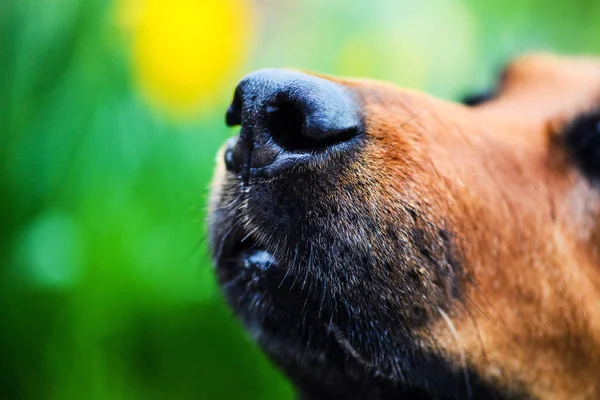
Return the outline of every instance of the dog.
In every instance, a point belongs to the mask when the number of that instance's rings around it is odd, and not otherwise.
[[[240,126],[239,135],[229,140],[219,153],[209,208],[209,238],[218,280],[227,301],[254,340],[289,378],[303,399],[600,399],[600,58],[532,54],[516,58],[502,72],[495,90],[487,95],[472,97],[462,104],[440,100],[418,92],[367,79],[344,79],[290,70],[268,69],[254,72],[241,79],[225,118],[228,126]]]

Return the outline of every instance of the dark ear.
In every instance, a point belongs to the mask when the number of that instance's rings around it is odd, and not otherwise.
[[[590,112],[584,113],[573,120],[566,128],[564,134],[565,143],[572,159],[582,173],[595,184],[600,184],[600,108]]]

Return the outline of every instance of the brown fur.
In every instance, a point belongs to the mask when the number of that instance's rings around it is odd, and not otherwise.
[[[565,150],[561,136],[562,128],[580,113],[600,104],[600,60],[589,58],[563,58],[547,55],[532,55],[517,59],[504,71],[496,97],[480,106],[468,107],[374,81],[328,78],[349,88],[363,106],[367,142],[360,154],[339,171],[339,188],[353,188],[353,196],[331,190],[321,202],[329,205],[327,198],[338,199],[360,215],[376,222],[378,232],[393,224],[406,233],[410,227],[423,231],[435,259],[437,231],[448,232],[462,272],[454,278],[461,283],[457,301],[437,289],[431,270],[409,261],[400,269],[378,279],[377,292],[395,299],[412,267],[425,290],[427,324],[409,327],[416,347],[441,355],[454,369],[467,371],[506,393],[537,398],[568,399],[592,399],[600,397],[600,191],[579,173]],[[358,234],[366,243],[373,239],[372,248],[378,258],[398,250],[393,241],[383,240],[365,228]],[[229,180],[221,170],[213,197],[213,212],[234,196],[219,188]],[[353,232],[356,228],[341,210],[328,223],[339,224],[339,231]],[[256,236],[263,242],[272,241],[273,232],[261,225]],[[376,298],[366,290],[358,302],[374,302]],[[366,347],[356,355],[372,360]],[[330,290],[347,290],[333,282]],[[411,252],[418,253],[418,246],[405,245]],[[390,304],[405,307],[400,300],[390,300]],[[415,209],[419,217],[410,217]]]

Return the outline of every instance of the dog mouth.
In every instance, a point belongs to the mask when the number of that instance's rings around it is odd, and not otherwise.
[[[258,272],[263,272],[279,268],[279,263],[272,253],[268,251],[253,240],[245,240],[234,247],[232,253],[226,257],[227,262],[235,263],[239,269]]]
[[[294,301],[291,291],[294,287],[290,283],[292,276],[292,271],[284,266],[280,258],[263,243],[251,235],[235,232],[224,238],[221,251],[216,255],[217,277],[223,290],[234,309],[243,311],[243,316],[270,314],[283,297],[288,304]]]
[[[249,235],[244,236],[240,239],[235,239],[242,235],[236,235],[232,238],[224,237],[221,251],[217,258],[217,267],[218,277],[225,289],[235,284],[248,287],[256,286],[267,277],[281,272],[280,264],[272,252],[268,251],[266,247]]]

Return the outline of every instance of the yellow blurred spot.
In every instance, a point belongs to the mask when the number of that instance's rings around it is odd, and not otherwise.
[[[248,51],[253,21],[253,11],[249,0],[122,0],[118,17],[121,23],[125,24],[132,36],[133,63],[137,80],[145,94],[156,104],[175,114],[189,114],[196,111],[202,106],[215,102],[215,97],[222,96],[233,75],[243,62]]]

